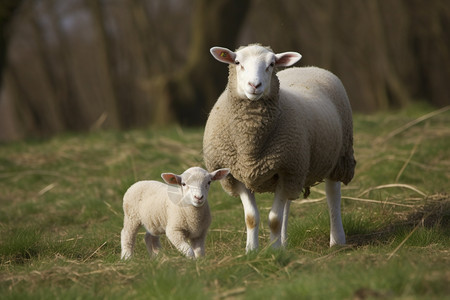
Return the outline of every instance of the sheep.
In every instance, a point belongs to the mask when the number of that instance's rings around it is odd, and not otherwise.
[[[260,219],[254,193],[270,192],[274,194],[274,200],[269,215],[270,241],[275,248],[286,246],[288,217],[291,200],[296,200],[304,190],[304,198],[308,196],[310,187],[324,180],[330,219],[330,246],[346,243],[341,216],[341,182],[348,184],[353,177],[356,163],[353,153],[353,135],[352,112],[346,92],[340,80],[331,72],[315,67],[290,68],[277,72],[277,68],[293,66],[302,56],[296,52],[287,52],[276,54],[268,47],[254,44],[240,48],[234,52],[224,47],[214,47],[210,49],[212,56],[220,62],[229,64],[228,84],[211,110],[205,128],[203,140],[204,161],[208,170],[219,168],[230,168],[231,172],[227,179],[221,182],[223,189],[233,196],[239,196],[243,205],[247,232],[246,251],[258,249],[258,235]]]
[[[160,246],[159,236],[164,233],[170,241],[181,253],[190,258],[197,258],[205,254],[205,240],[207,231],[211,223],[211,216],[207,198],[211,181],[220,180],[228,176],[229,170],[223,168],[210,173],[199,167],[194,167],[186,170],[183,174],[164,173],[160,175],[168,185],[157,181],[140,181],[132,185],[126,192],[123,199],[124,225],[121,234],[121,259],[129,259],[132,254],[138,230],[142,224],[146,228],[145,241],[150,256],[159,252]]]

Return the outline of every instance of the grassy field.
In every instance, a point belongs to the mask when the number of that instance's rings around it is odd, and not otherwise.
[[[312,299],[365,299],[369,298],[416,299],[442,299],[450,295],[450,111],[437,111],[425,105],[416,105],[402,111],[368,115],[354,115],[355,149],[358,164],[354,180],[343,189],[343,220],[349,246],[328,248],[329,226],[323,185],[315,186],[308,200],[299,199],[292,204],[289,225],[289,244],[286,250],[273,250],[268,246],[269,235],[267,221],[272,195],[258,195],[262,224],[260,231],[260,251],[245,255],[245,228],[240,201],[225,194],[218,183],[213,185],[209,196],[213,220],[207,240],[206,257],[195,261],[184,258],[163,238],[163,253],[151,260],[146,252],[141,229],[133,259],[125,262],[120,260],[120,232],[123,220],[122,197],[127,188],[136,181],[144,179],[159,179],[163,171],[180,172],[193,165],[202,165],[201,147],[202,129],[179,128],[138,130],[126,132],[95,132],[88,134],[67,134],[43,141],[37,140],[0,145],[0,298],[5,299]]]

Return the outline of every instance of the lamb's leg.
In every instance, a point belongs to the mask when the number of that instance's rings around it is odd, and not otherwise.
[[[340,191],[341,187],[341,183],[338,181],[334,181],[329,179],[325,179],[325,187],[328,206],[330,218],[330,247],[337,244],[340,245],[344,245],[346,242],[345,237],[345,233],[343,227],[341,216],[341,193]]]
[[[132,221],[127,215],[125,215],[124,220],[124,226],[121,232],[121,259],[126,259],[130,258],[133,252],[137,233],[140,226],[139,222]]]
[[[247,233],[246,250],[247,253],[252,250],[256,250],[259,245],[258,241],[259,223],[260,219],[258,210],[254,194],[246,188],[244,184],[239,182],[237,191],[238,191],[244,210],[245,220]]]
[[[154,254],[158,254],[161,247],[159,238],[158,236],[154,236],[148,232],[146,232],[145,236],[145,240],[148,252],[151,257]]]
[[[196,258],[197,258],[201,257],[205,255],[205,237],[199,237],[199,238],[191,240],[191,244]]]
[[[171,229],[167,228],[166,235],[167,237],[174,246],[182,253],[186,256],[190,258],[194,258],[195,256],[194,252],[190,244],[189,244],[185,235],[182,231],[176,230]]]
[[[271,210],[269,214],[269,227],[271,232],[270,235],[270,240],[272,244],[272,247],[277,248],[281,246],[286,244],[286,239],[287,223],[288,215],[290,204],[283,192],[281,188],[277,188],[275,195],[273,204]]]

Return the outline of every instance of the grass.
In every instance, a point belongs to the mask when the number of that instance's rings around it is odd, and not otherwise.
[[[266,219],[270,208],[272,194],[257,195],[262,219],[259,250],[245,255],[245,229],[240,201],[225,194],[218,183],[213,185],[210,194],[213,221],[207,240],[206,257],[195,261],[184,258],[163,238],[163,252],[154,260],[148,257],[143,241],[143,230],[139,235],[134,258],[125,262],[120,260],[120,234],[123,218],[121,199],[127,188],[138,179],[159,179],[159,174],[165,171],[180,172],[193,165],[202,165],[201,151],[202,129],[172,128],[62,135],[48,140],[34,140],[0,145],[0,293],[3,299],[221,299],[356,299],[379,298],[406,299],[439,299],[447,297],[450,292],[450,198],[449,194],[450,166],[450,111],[437,111],[420,103],[398,112],[385,112],[372,115],[354,115],[355,149],[358,164],[354,180],[343,189],[343,220],[347,235],[348,246],[328,248],[329,222],[322,184],[313,188],[309,199],[292,203],[289,224],[289,242],[286,250],[272,250],[269,246],[269,236]]]

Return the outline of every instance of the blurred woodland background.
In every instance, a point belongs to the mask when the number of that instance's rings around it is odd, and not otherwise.
[[[152,125],[164,125],[176,122],[182,125],[203,125],[211,107],[226,85],[227,67],[215,61],[209,53],[209,47],[222,46],[232,49],[255,42],[271,46],[275,52],[297,51],[304,55],[298,66],[314,65],[331,70],[341,78],[348,92],[354,111],[371,112],[382,109],[400,108],[417,99],[424,100],[438,106],[450,105],[450,3],[446,0],[344,0],[288,0],[278,1],[243,0],[1,0],[0,5],[0,141],[16,140],[28,137],[45,137],[66,131],[82,131],[100,128],[124,129]]]

